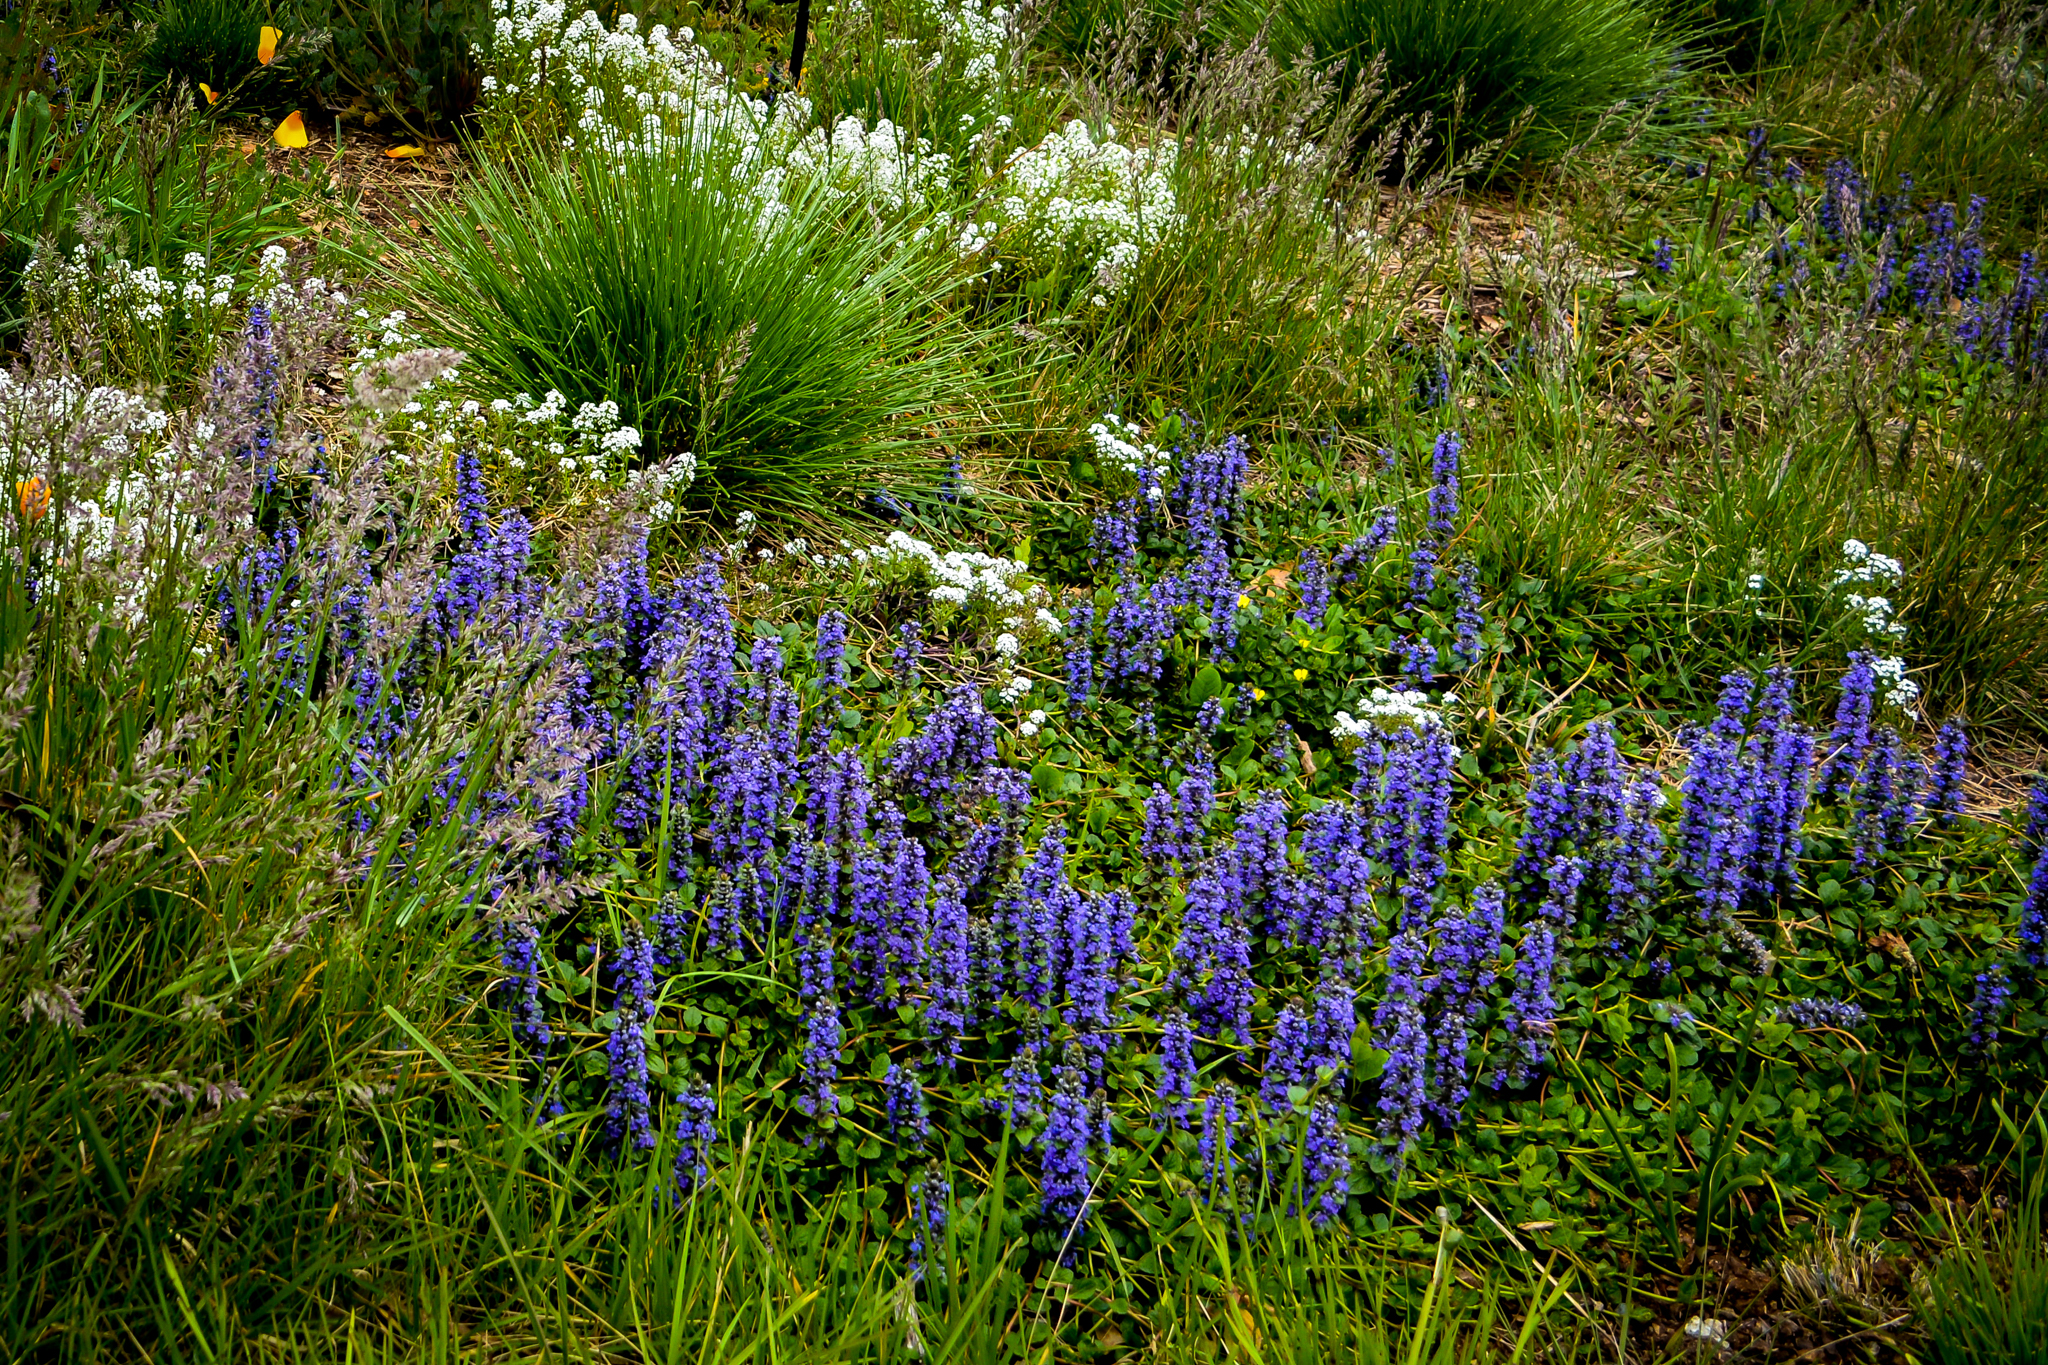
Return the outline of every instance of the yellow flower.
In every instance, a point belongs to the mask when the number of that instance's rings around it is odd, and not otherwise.
[[[1247,608],[1251,605],[1249,595],[1240,593],[1237,599],[1237,604],[1240,609]]]
[[[1296,668],[1293,672],[1293,676],[1297,682],[1306,682],[1308,675],[1308,670],[1305,668]]]
[[[1266,694],[1262,688],[1254,687],[1252,690],[1252,694],[1255,700],[1262,701],[1266,698]]]

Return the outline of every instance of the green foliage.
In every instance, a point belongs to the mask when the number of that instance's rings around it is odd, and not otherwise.
[[[1763,108],[1777,125],[1818,136],[1821,149],[1853,155],[1873,184],[1889,189],[1910,175],[1921,194],[1962,203],[1972,195],[1986,196],[1998,234],[2014,251],[2036,246],[2042,207],[2048,200],[2048,163],[2040,153],[2048,126],[2048,101],[2041,96],[2048,76],[2042,12],[2025,6],[1957,0],[1910,4],[1887,2],[1845,7],[1801,55],[1763,80]]]
[[[422,4],[399,0],[299,0],[298,21],[328,33],[327,68],[319,83],[324,93],[338,101],[353,101],[373,114],[390,116],[415,135],[443,128],[473,112],[480,90],[480,58],[491,39],[493,14],[487,0],[427,0]]]
[[[249,261],[262,246],[286,235],[296,225],[262,168],[228,152],[176,101],[126,101],[100,83],[55,111],[40,90],[19,90],[4,115],[4,164],[0,164],[0,328],[18,326],[27,267],[38,240],[47,239],[67,253],[82,240],[80,214],[97,247],[141,266],[175,267],[188,252],[198,252],[229,268]]]
[[[437,247],[401,280],[430,339],[468,351],[470,373],[501,393],[560,391],[575,406],[612,399],[643,436],[642,454],[693,452],[698,473],[689,498],[698,508],[842,516],[871,488],[903,478],[930,486],[937,476],[927,434],[963,396],[965,335],[945,312],[957,266],[920,245],[913,226],[856,214],[845,219],[824,191],[802,194],[780,213],[734,211],[750,192],[741,175],[758,173],[721,153],[671,142],[661,154],[621,159],[596,149],[573,153],[561,165],[485,166],[456,202],[420,205]]]
[[[2048,1234],[2044,1234],[2042,1152],[2037,1144],[2048,1132],[2038,1113],[2027,1132],[2007,1122],[2022,1161],[2023,1188],[2019,1200],[1994,1206],[1988,1201],[1957,1220],[1955,1244],[1939,1257],[1914,1285],[1915,1307],[1928,1340],[1929,1358],[1943,1365],[2025,1365],[2039,1360],[2048,1331]],[[2033,1165],[2030,1179],[2024,1168]]]
[[[949,10],[925,0],[884,0],[876,5],[840,6],[826,13],[807,56],[803,89],[813,102],[818,125],[829,130],[845,117],[856,117],[869,127],[886,118],[915,140],[955,160],[964,188],[978,172],[986,176],[998,147],[1042,138],[1064,98],[1042,86],[1013,60],[1012,45],[1022,41],[1005,23],[975,10]]]
[[[292,96],[292,75],[283,65],[266,67],[257,60],[261,28],[277,23],[269,6],[259,0],[165,0],[156,15],[152,37],[138,59],[138,69],[147,80],[196,87],[203,82],[220,94],[235,90],[243,107],[265,107]]]
[[[1542,163],[1601,131],[1613,136],[1674,81],[1674,47],[1639,0],[1280,0],[1271,17],[1275,49],[1286,57],[1310,48],[1321,61],[1344,58],[1355,75],[1381,56],[1394,112],[1414,125],[1426,114],[1433,119],[1426,140],[1440,160],[1461,158],[1484,144],[1497,143],[1500,156],[1527,164]],[[1249,30],[1263,15],[1248,8],[1241,23]]]

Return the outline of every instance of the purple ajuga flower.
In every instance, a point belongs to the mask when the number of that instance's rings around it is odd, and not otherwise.
[[[1076,906],[1083,898],[1071,885],[1066,872],[1065,826],[1056,822],[1046,829],[1011,893],[1003,897],[997,908],[1007,943],[1005,984],[1014,999],[1041,1011],[1053,1005],[1061,980],[1063,931],[1073,918]]]
[[[1296,618],[1315,628],[1321,628],[1330,603],[1330,583],[1321,552],[1309,547],[1298,558],[1294,574],[1294,581],[1300,596],[1300,606],[1294,614]]]
[[[1548,920],[1539,920],[1525,927],[1516,965],[1515,984],[1502,1018],[1511,1038],[1509,1058],[1493,1079],[1495,1087],[1525,1085],[1547,1057],[1550,1039],[1554,1036],[1557,1002],[1554,992],[1557,964],[1557,932]]]
[[[847,620],[843,612],[830,609],[819,617],[816,628],[814,656],[820,689],[828,703],[836,700],[848,685],[849,678],[846,651]]]
[[[1684,734],[1691,753],[1684,782],[1678,860],[1680,870],[1695,879],[1702,922],[1734,914],[1749,883],[1755,832],[1751,803],[1755,793],[1754,763],[1746,762],[1741,744],[1753,683],[1745,674],[1725,674],[1717,718],[1709,727],[1690,727]]]
[[[1253,801],[1239,815],[1230,852],[1230,883],[1248,918],[1270,936],[1298,933],[1298,887],[1289,862],[1287,802],[1276,793],[1268,792]]]
[[[1310,813],[1304,822],[1300,944],[1319,954],[1333,955],[1353,971],[1368,946],[1373,907],[1368,839],[1356,805],[1332,802]]]
[[[1975,992],[1972,1000],[1968,1034],[1965,1043],[1965,1052],[1979,1057],[1988,1052],[1997,1037],[2001,1023],[2011,1007],[2013,990],[2007,968],[2002,963],[1974,976]]]
[[[945,1233],[951,1193],[951,1183],[934,1169],[920,1176],[911,1187],[911,1236],[907,1250],[910,1279],[915,1284],[923,1282],[927,1274],[928,1239],[935,1241]]]
[[[1439,543],[1448,542],[1454,533],[1459,508],[1461,440],[1456,430],[1447,430],[1438,436],[1434,444],[1432,458],[1433,483],[1427,498],[1429,516],[1428,531]]]
[[[1060,1017],[1074,1032],[1075,1054],[1086,1061],[1091,1078],[1099,1079],[1114,1040],[1112,1031],[1119,1021],[1118,995],[1124,966],[1134,955],[1133,941],[1134,903],[1120,891],[1088,895],[1076,892],[1067,897],[1054,955],[1065,1001]]]
[[[1092,695],[1095,684],[1095,657],[1093,645],[1094,604],[1086,598],[1080,598],[1070,606],[1066,624],[1066,673],[1069,701],[1077,705],[1086,703]]]
[[[892,652],[893,672],[899,686],[906,690],[914,689],[919,685],[924,648],[924,641],[921,623],[914,620],[903,622],[897,632],[897,642]]]
[[[2021,848],[2023,857],[2031,858],[2048,847],[2048,775],[2038,775],[2030,786]]]
[[[1446,872],[1451,822],[1452,781],[1458,752],[1443,725],[1432,723],[1398,730],[1385,752],[1384,774],[1376,794],[1369,779],[1362,778],[1359,786],[1368,800],[1377,797],[1374,824],[1379,859],[1387,865],[1397,883],[1403,904],[1402,928],[1425,928],[1431,919],[1436,892]]]
[[[606,1041],[611,1089],[607,1104],[607,1135],[614,1144],[650,1151],[657,1145],[651,1111],[645,1029],[654,1011],[654,966],[652,945],[637,923],[629,920],[622,935],[619,961],[616,968],[614,1011],[617,1020]]]
[[[2029,878],[2027,891],[2022,903],[2016,935],[2021,946],[2023,960],[2031,967],[2038,968],[2048,961],[2048,846],[2043,846],[2037,855]]]
[[[1294,771],[1298,761],[1297,736],[1290,725],[1283,720],[1276,725],[1275,732],[1265,755],[1265,764],[1277,773],[1285,775]]]
[[[1672,242],[1667,238],[1659,236],[1652,241],[1653,251],[1650,264],[1660,275],[1670,276],[1674,267]]]
[[[1759,898],[1783,894],[1799,884],[1798,860],[1803,848],[1801,833],[1810,803],[1810,780],[1814,751],[1813,737],[1794,717],[1792,675],[1788,669],[1774,668],[1768,673],[1758,722],[1748,744],[1754,760],[1746,766],[1754,778],[1751,794],[1751,871],[1748,890]]]
[[[1840,802],[1851,795],[1870,748],[1878,684],[1870,654],[1854,650],[1848,655],[1849,667],[1840,680],[1841,696],[1827,745],[1828,753],[1817,779],[1814,795],[1818,799]]]
[[[961,790],[965,779],[996,762],[996,723],[983,706],[979,690],[968,684],[952,688],[942,703],[927,716],[919,734],[899,740],[886,759],[890,778],[900,788],[921,797],[937,816],[946,814],[948,801]]]
[[[1868,1016],[1861,1006],[1854,1003],[1823,997],[1809,997],[1790,1002],[1779,1010],[1780,1018],[1802,1029],[1830,1028],[1848,1031],[1868,1023]]]
[[[1195,1095],[1197,1068],[1193,1053],[1194,1031],[1186,1012],[1175,1007],[1166,1014],[1161,1026],[1160,1083],[1157,1094],[1166,1123],[1184,1129],[1188,1121],[1188,1107]]]
[[[1311,1108],[1304,1141],[1303,1160],[1303,1180],[1316,1199],[1309,1218],[1320,1229],[1341,1216],[1349,1194],[1352,1164],[1341,1112],[1333,1100],[1323,1097],[1315,1100]]]
[[[1819,207],[1819,219],[1822,229],[1832,241],[1841,242],[1844,238],[1858,236],[1866,225],[1862,221],[1862,213],[1865,185],[1854,164],[1846,158],[1838,158],[1824,168],[1825,192]]]
[[[1046,1042],[1043,1027],[1033,1026],[1030,1036],[1022,1037],[1009,1063],[1002,1073],[1002,1098],[997,1107],[1006,1115],[1006,1121],[1015,1124],[1026,1124],[1035,1120],[1042,1112],[1044,1101],[1044,1084],[1040,1059]]]
[[[1276,1114],[1291,1112],[1293,1107],[1289,1091],[1294,1087],[1308,1088],[1315,1080],[1308,1063],[1311,1040],[1310,1022],[1299,999],[1289,1001],[1279,1013],[1269,1044],[1261,1081],[1260,1096],[1268,1109]]]
[[[1326,966],[1313,995],[1305,1057],[1306,1076],[1316,1083],[1331,1078],[1341,1087],[1353,1064],[1353,1045],[1357,1026],[1355,989],[1341,961]]]
[[[1243,916],[1244,907],[1226,857],[1206,859],[1189,880],[1181,930],[1174,951],[1174,965],[1167,985],[1185,999],[1208,1035],[1220,1038],[1228,1028],[1237,1047],[1249,1044],[1251,1011],[1255,992],[1250,975],[1250,942]]]
[[[1206,1202],[1213,1203],[1219,1191],[1227,1196],[1234,1193],[1239,1159],[1235,1151],[1235,1140],[1243,1121],[1237,1089],[1227,1081],[1218,1085],[1205,1100],[1198,1148]]]
[[[716,1102],[709,1087],[693,1080],[676,1099],[680,1114],[674,1134],[677,1146],[672,1175],[679,1195],[688,1195],[704,1186],[709,1176],[709,1161],[718,1139],[716,1124]]]
[[[926,1110],[923,1090],[914,1067],[892,1062],[883,1079],[886,1121],[891,1134],[900,1144],[914,1147],[922,1145],[930,1135],[931,1127]]]
[[[1430,1115],[1444,1128],[1454,1128],[1470,1095],[1469,1072],[1472,1033],[1495,981],[1494,963],[1504,934],[1505,899],[1499,887],[1489,882],[1474,890],[1470,911],[1462,916],[1446,916],[1440,925],[1431,954],[1437,1009],[1431,1028],[1433,1084],[1427,1106]]]
[[[1878,729],[1850,796],[1853,837],[1852,862],[1859,871],[1870,866],[1904,842],[1906,830],[1915,813],[1924,771],[1918,759],[1907,752],[1900,736],[1892,726]]]
[[[1142,509],[1137,498],[1123,498],[1114,502],[1108,510],[1094,518],[1092,526],[1090,568],[1099,568],[1104,560],[1121,576],[1135,577]]]
[[[1938,733],[1933,756],[1931,784],[1924,800],[1924,807],[1944,827],[1951,827],[1963,811],[1963,786],[1967,773],[1969,743],[1965,721],[1958,716],[1943,724]]]
[[[1428,1068],[1430,1045],[1424,1008],[1432,984],[1426,973],[1427,951],[1420,931],[1409,929],[1397,934],[1389,943],[1387,985],[1373,1022],[1374,1045],[1388,1055],[1380,1078],[1379,1113],[1379,1138],[1388,1160],[1398,1165],[1422,1130],[1428,1098]]]
[[[1656,772],[1646,772],[1636,779],[1616,826],[1613,855],[1606,865],[1609,887],[1607,918],[1614,922],[1647,913],[1656,903],[1665,843],[1657,812],[1665,802],[1661,782]]]
[[[960,881],[949,873],[936,880],[927,956],[929,964],[930,994],[925,1010],[926,1036],[944,1066],[950,1071],[958,1059],[962,1036],[971,1019],[972,950],[969,917]]]
[[[1060,1066],[1045,1128],[1035,1141],[1041,1152],[1042,1216],[1044,1225],[1061,1237],[1061,1263],[1072,1264],[1074,1251],[1085,1230],[1092,1187],[1089,1148],[1095,1125],[1081,1065]]]
[[[1571,788],[1552,757],[1544,754],[1533,762],[1525,795],[1522,828],[1517,845],[1517,855],[1510,874],[1520,899],[1529,903],[1541,895],[1542,874],[1562,847],[1575,836],[1575,822]]]
[[[1177,630],[1178,585],[1171,579],[1163,579],[1149,587],[1133,576],[1118,580],[1115,597],[1105,619],[1105,644],[1098,661],[1104,682],[1140,686],[1158,681],[1166,646]]]
[[[1179,835],[1172,797],[1163,785],[1155,783],[1143,803],[1144,823],[1140,841],[1140,852],[1150,861],[1162,867],[1171,863],[1185,860],[1186,856]]]
[[[1427,688],[1435,683],[1439,657],[1436,645],[1420,633],[1407,637],[1394,647],[1402,677],[1418,688]]]
[[[1378,555],[1393,542],[1398,530],[1398,515],[1393,507],[1382,507],[1376,513],[1374,522],[1368,530],[1339,549],[1331,558],[1329,572],[1340,584],[1351,584],[1362,573],[1369,570]]]
[[[542,997],[545,972],[538,929],[527,919],[516,919],[500,925],[500,962],[506,976],[499,990],[510,999],[514,1038],[524,1044],[528,1055],[537,1061],[543,1060],[552,1041]]]
[[[1479,588],[1476,565],[1467,560],[1460,568],[1457,591],[1458,595],[1454,618],[1455,640],[1452,650],[1452,658],[1459,668],[1474,668],[1482,659],[1484,650],[1482,635],[1485,621]]]
[[[839,1103],[835,1088],[836,1072],[842,1041],[842,1027],[836,1003],[827,996],[813,1001],[804,1017],[799,1093],[796,1103],[799,1110],[809,1116],[820,1118],[838,1113]],[[829,950],[823,955],[829,959]]]

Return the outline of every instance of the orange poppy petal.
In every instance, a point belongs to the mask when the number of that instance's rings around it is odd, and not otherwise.
[[[386,149],[384,155],[388,158],[400,158],[419,157],[425,155],[426,150],[423,146],[411,144],[403,144]]]
[[[277,48],[282,36],[281,31],[275,27],[263,26],[260,33],[257,57],[260,64],[269,65],[274,61]]]
[[[210,106],[218,102],[219,96],[207,83],[201,82],[198,87]]]
[[[276,143],[282,147],[293,149],[302,149],[308,146],[308,135],[300,111],[293,111],[280,122],[273,135]]]

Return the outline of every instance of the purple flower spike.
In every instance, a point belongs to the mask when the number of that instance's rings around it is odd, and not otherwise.
[[[1963,786],[1967,775],[1969,746],[1966,724],[1960,717],[1944,723],[1939,732],[1933,754],[1932,781],[1924,802],[1925,809],[1934,816],[1943,827],[1951,827],[1963,811]]]

